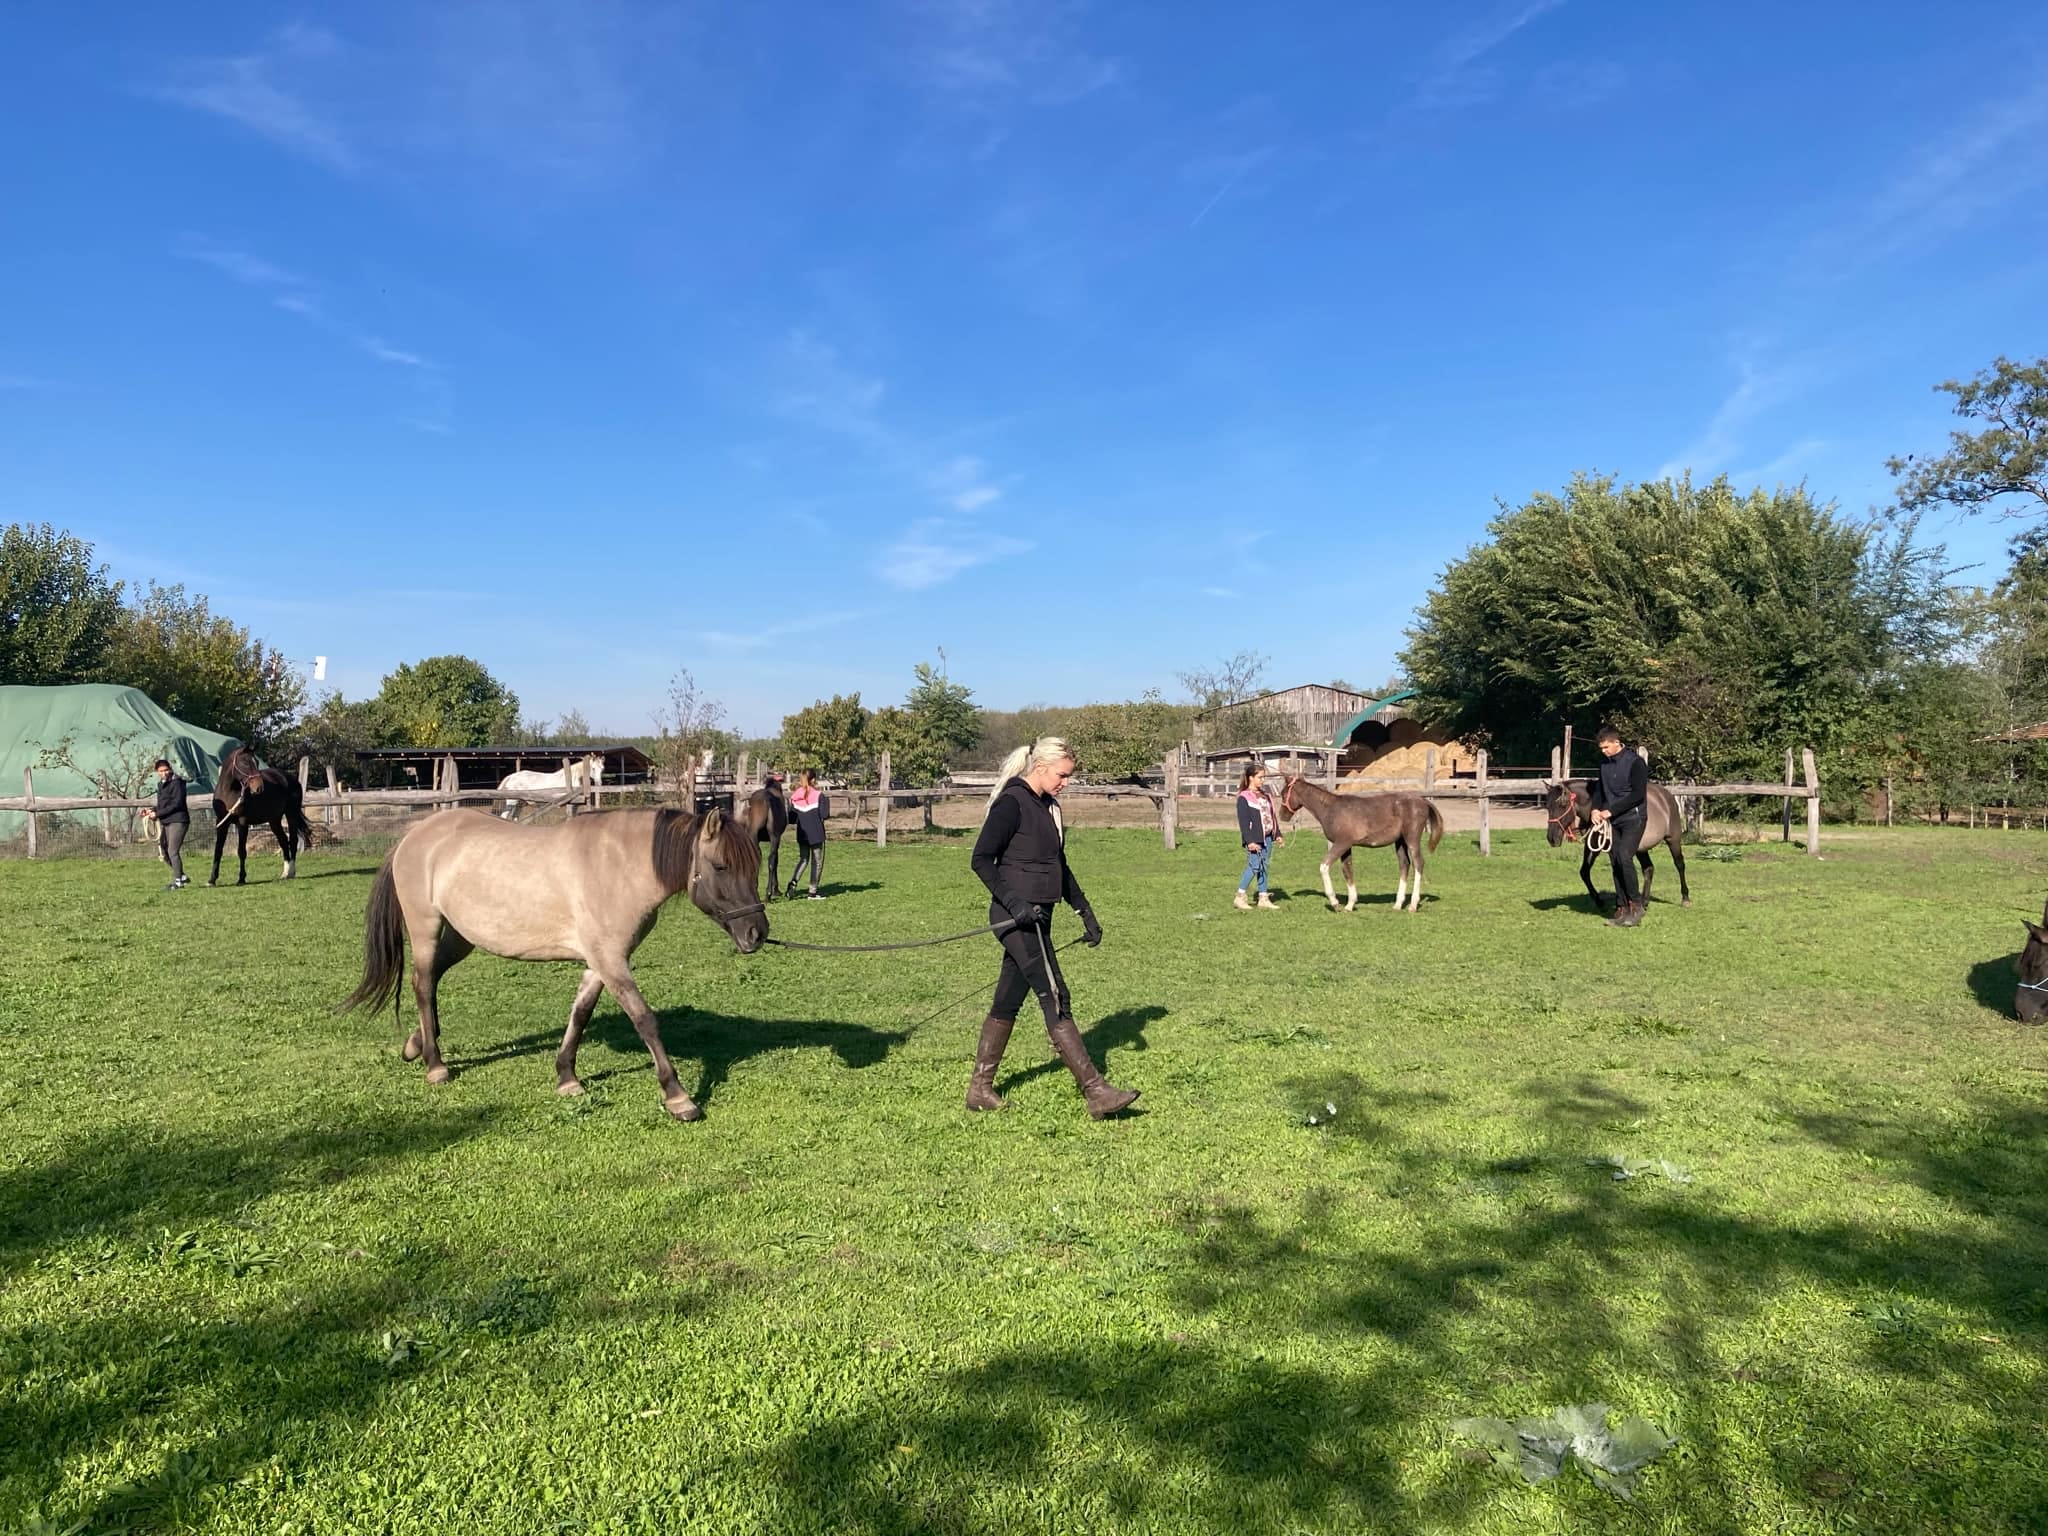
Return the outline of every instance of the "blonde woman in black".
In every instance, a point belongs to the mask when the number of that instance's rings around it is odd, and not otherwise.
[[[1067,863],[1058,795],[1076,768],[1066,741],[1046,736],[1011,753],[1000,770],[972,856],[972,867],[991,892],[990,923],[1011,922],[998,936],[1005,954],[990,1011],[982,1027],[966,1106],[972,1111],[1004,1108],[993,1083],[1026,993],[1036,993],[1054,1049],[1080,1088],[1092,1118],[1100,1119],[1126,1108],[1139,1094],[1109,1085],[1089,1055],[1073,1019],[1071,1000],[1050,939],[1050,910],[1064,899],[1080,916],[1088,945],[1099,945],[1103,929]]]

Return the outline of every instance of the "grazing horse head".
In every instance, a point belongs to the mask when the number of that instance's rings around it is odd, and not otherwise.
[[[2044,924],[2025,922],[2028,938],[2019,960],[2019,985],[2016,991],[2014,1009],[2016,1018],[2022,1023],[2038,1023],[2048,1016],[2048,925],[2048,910],[2044,910]]]
[[[1548,821],[1547,840],[1551,848],[1567,841],[1576,842],[1583,824],[1590,810],[1587,787],[1582,781],[1564,780],[1551,783],[1548,788],[1546,811]]]
[[[756,892],[760,851],[754,837],[740,818],[726,816],[715,807],[695,817],[679,812],[663,812],[657,825],[655,855],[657,874],[669,891],[686,890],[693,904],[725,929],[741,953],[754,953],[767,939],[766,911]]]

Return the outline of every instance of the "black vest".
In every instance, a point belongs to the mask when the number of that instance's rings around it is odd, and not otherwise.
[[[997,857],[1007,885],[1020,899],[1052,907],[1062,899],[1065,882],[1063,830],[1054,806],[1041,797],[1021,778],[1013,778],[1004,787],[1004,795],[1017,803],[1019,814],[1019,829]]]

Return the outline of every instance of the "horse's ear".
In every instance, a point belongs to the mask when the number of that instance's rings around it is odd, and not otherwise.
[[[715,805],[705,813],[700,829],[700,842],[707,844],[715,842],[721,833],[723,822],[722,812]]]
[[[2033,940],[2043,943],[2048,945],[2048,928],[2024,919],[2023,924]]]

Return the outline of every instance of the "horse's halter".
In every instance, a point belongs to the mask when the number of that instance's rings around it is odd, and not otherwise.
[[[767,910],[765,904],[759,900],[747,905],[720,912],[714,912],[704,908],[697,901],[695,893],[705,865],[708,861],[700,857],[698,850],[692,850],[691,871],[686,884],[692,902],[721,924],[737,917]]]
[[[1281,807],[1290,817],[1302,808],[1294,799],[1300,780],[1298,776],[1292,776],[1285,781],[1281,801]]]
[[[1565,807],[1561,813],[1547,817],[1551,826],[1559,831],[1565,840],[1576,843],[1579,837],[1579,830],[1576,809],[1576,790],[1567,787]]]

